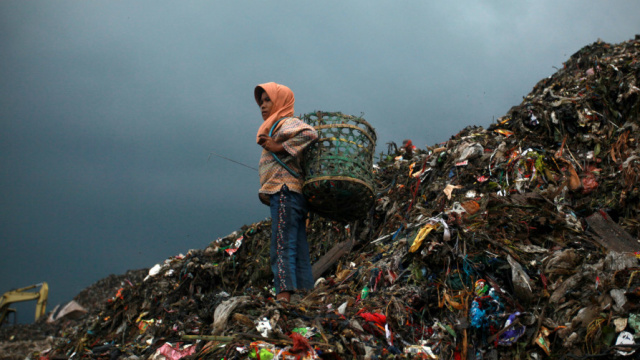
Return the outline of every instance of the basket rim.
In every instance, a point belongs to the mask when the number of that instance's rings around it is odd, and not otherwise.
[[[316,120],[321,120],[323,115],[327,115],[331,117],[336,116],[343,117],[348,120],[352,120],[363,124],[368,127],[371,131],[374,138],[377,139],[377,134],[375,128],[367,121],[361,116],[357,116],[345,114],[339,111],[329,112],[331,111],[326,111],[316,110],[316,111],[308,113],[301,115],[302,120],[307,119],[314,121],[317,121],[309,117],[314,116],[319,118]]]
[[[314,129],[319,130],[329,128],[349,128],[358,130],[363,134],[370,140],[372,144],[376,144],[376,139],[373,139],[371,135],[363,130],[363,129],[357,126],[349,124],[328,124],[324,125],[318,125],[314,126],[313,125]]]

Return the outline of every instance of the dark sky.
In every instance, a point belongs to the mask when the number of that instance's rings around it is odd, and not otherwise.
[[[206,160],[212,151],[257,168],[260,149],[255,143],[255,133],[262,120],[253,98],[254,86],[272,80],[288,85],[296,95],[296,115],[320,110],[362,115],[378,130],[378,152],[386,148],[385,143],[410,138],[420,147],[444,141],[467,125],[487,126],[523,98],[539,80],[552,74],[577,50],[600,39],[613,43],[629,40],[640,31],[640,1],[625,1],[339,1],[44,1],[2,0],[0,8],[0,292],[44,281],[50,284],[50,307],[70,300],[82,289],[106,276],[153,265],[192,248],[202,248],[244,225],[268,218],[268,208],[257,201],[257,172],[217,157]],[[30,308],[22,320],[32,318]]]

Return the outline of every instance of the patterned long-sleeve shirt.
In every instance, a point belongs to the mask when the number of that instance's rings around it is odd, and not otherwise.
[[[298,174],[302,174],[302,169],[300,163],[303,150],[314,142],[319,137],[316,131],[313,127],[294,117],[290,117],[283,120],[281,126],[272,136],[273,140],[283,145],[285,152],[276,154],[281,161]],[[290,172],[277,162],[269,151],[263,149],[259,164],[259,174],[261,187],[259,191],[260,200],[265,204],[269,205],[269,195],[277,193],[281,189],[282,185],[286,184],[290,191],[301,193],[304,179],[294,177]]]

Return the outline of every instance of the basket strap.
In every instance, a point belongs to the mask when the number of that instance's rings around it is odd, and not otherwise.
[[[296,178],[300,178],[302,176],[287,166],[284,162],[280,160],[276,154],[272,152],[270,152],[276,161],[286,169],[289,173]],[[288,117],[283,117],[274,123],[270,130],[269,135],[271,137],[274,130],[279,123],[281,121],[287,118]]]

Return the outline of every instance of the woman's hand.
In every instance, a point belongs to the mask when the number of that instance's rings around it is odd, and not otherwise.
[[[282,144],[278,143],[272,139],[272,138],[267,135],[261,134],[259,138],[258,144],[264,149],[271,152],[275,153],[279,153],[285,150]]]

